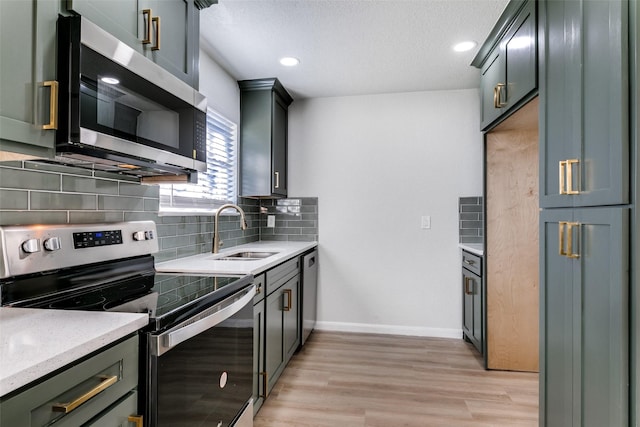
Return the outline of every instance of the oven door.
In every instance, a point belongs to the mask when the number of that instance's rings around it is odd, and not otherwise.
[[[252,372],[253,362],[253,297],[255,293],[255,285],[250,285],[213,306],[163,333],[147,335],[149,348],[146,401],[148,425],[154,427],[182,427],[186,425],[221,427],[233,426],[251,400],[253,380]]]

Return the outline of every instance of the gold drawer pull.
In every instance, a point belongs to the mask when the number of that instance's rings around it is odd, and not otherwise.
[[[143,40],[142,41],[143,44],[147,44],[151,43],[151,38],[152,16],[152,10],[150,9],[145,9],[142,11],[143,17],[144,15],[146,19],[145,21],[146,25],[145,26],[145,35]]]
[[[42,125],[42,130],[57,130],[58,124],[58,101],[59,83],[56,81],[46,81],[42,83],[44,87],[50,87],[51,89],[50,98],[49,123]]]
[[[559,255],[564,256],[575,259],[579,258],[581,254],[573,252],[573,228],[577,226],[579,231],[580,223],[572,222],[561,221],[558,223],[559,235]],[[565,241],[565,226],[566,228],[566,244]]]
[[[470,277],[465,277],[465,294],[470,295],[474,294],[470,285],[472,280]]]
[[[143,427],[143,416],[139,415],[133,415],[135,416],[130,416],[128,417],[128,421],[134,423],[135,425],[135,427]]]
[[[156,26],[156,41],[155,45],[151,48],[152,51],[159,50],[160,50],[160,39],[161,35],[160,18],[159,16],[155,16],[157,17],[152,17],[152,21],[155,22]]]
[[[501,108],[505,107],[508,103],[503,103],[501,99],[502,97],[502,87],[503,89],[506,85],[502,83],[498,83],[494,88],[494,108]]]
[[[290,289],[285,289],[284,292],[287,297],[287,302],[284,308],[283,307],[283,311],[290,311],[292,307],[292,290]]]
[[[79,406],[116,383],[118,380],[118,376],[113,376],[109,377],[101,377],[101,382],[95,387],[86,393],[80,396],[71,402],[54,404],[52,407],[52,411],[57,412],[62,412],[66,414],[70,413]]]
[[[266,372],[260,372],[259,375],[263,376],[263,387],[262,394],[259,395],[259,397],[266,399],[268,395],[268,373]]]
[[[559,194],[568,195],[575,195],[580,194],[580,190],[573,190],[573,165],[579,165],[579,159],[569,159],[567,160],[559,161]]]

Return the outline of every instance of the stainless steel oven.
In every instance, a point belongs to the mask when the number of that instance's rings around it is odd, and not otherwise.
[[[233,426],[244,427],[252,425],[253,297],[255,293],[252,276],[229,276],[156,273],[152,254],[158,250],[155,223],[148,221],[123,223],[54,226],[0,227],[0,303],[4,306],[108,311],[147,312],[150,317],[149,325],[140,332],[141,342],[139,392],[139,411],[144,413],[144,426],[169,427],[191,425],[221,427]]]

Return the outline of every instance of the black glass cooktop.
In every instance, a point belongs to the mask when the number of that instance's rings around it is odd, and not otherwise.
[[[167,328],[218,302],[252,283],[254,276],[229,276],[172,274],[155,272],[153,265],[153,257],[149,256],[50,272],[14,278],[0,282],[0,298],[4,306],[99,311],[142,312],[150,313],[151,329],[159,330]]]

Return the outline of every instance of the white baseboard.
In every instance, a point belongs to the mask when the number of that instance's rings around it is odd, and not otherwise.
[[[426,337],[449,338],[462,339],[462,329],[457,329],[435,328],[407,326],[385,325],[381,325],[354,323],[333,322],[321,321],[317,321],[314,329],[326,331],[349,332],[379,334],[415,336]]]

